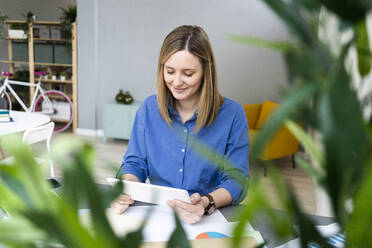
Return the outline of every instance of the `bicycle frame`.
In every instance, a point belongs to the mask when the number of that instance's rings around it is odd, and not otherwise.
[[[40,94],[44,99],[50,110],[52,105],[52,104],[50,100],[44,93],[44,89],[41,88],[41,77],[39,78],[38,83],[30,83],[18,81],[10,80],[6,77],[3,84],[0,88],[0,94],[7,89],[9,90],[9,91],[15,98],[25,111],[26,112],[33,112],[33,111],[38,94],[40,91]],[[22,100],[13,89],[10,85],[12,84],[15,85],[19,85],[29,87],[36,87],[36,88],[30,107],[28,108]]]

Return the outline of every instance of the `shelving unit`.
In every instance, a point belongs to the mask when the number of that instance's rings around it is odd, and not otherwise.
[[[48,27],[50,33],[51,27],[55,26],[59,27],[62,23],[56,22],[38,21],[29,24],[28,31],[28,38],[24,39],[7,37],[8,45],[8,60],[0,60],[0,63],[5,63],[9,64],[9,72],[14,74],[16,69],[16,65],[28,65],[29,75],[29,82],[37,82],[38,78],[35,78],[34,71],[35,73],[35,68],[43,67],[43,70],[51,73],[54,71],[71,70],[71,79],[62,80],[42,79],[42,82],[51,89],[58,84],[64,90],[60,89],[60,90],[67,94],[71,99],[73,103],[73,118],[72,129],[75,134],[77,127],[77,74],[77,51],[76,28],[76,22],[72,26],[72,35],[71,39],[66,39],[62,38],[58,39],[48,38],[34,38],[34,31],[35,25],[40,25]],[[62,44],[71,43],[72,60],[71,64],[52,63],[44,62],[35,62],[35,52],[34,45],[39,43],[56,44]],[[13,60],[13,42],[27,42],[28,61],[21,61]],[[17,20],[9,20],[5,22],[8,26],[8,30],[12,24],[18,24],[25,23],[25,21]],[[34,94],[35,89],[31,86],[30,91],[30,102]],[[57,122],[60,120],[52,120]]]

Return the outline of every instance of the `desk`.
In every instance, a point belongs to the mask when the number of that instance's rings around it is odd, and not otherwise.
[[[268,243],[265,245],[269,248],[276,247],[290,240],[284,240],[280,241],[276,240],[275,236],[271,233],[268,226],[265,222],[263,218],[258,218],[257,217],[258,221],[251,223],[254,229],[259,231],[264,239]],[[191,241],[194,247],[220,248],[227,247],[227,239],[214,239],[216,240],[210,239],[212,240],[205,240]],[[228,222],[234,222],[239,220],[235,213],[241,209],[245,207],[242,204],[237,206],[230,206],[219,209]],[[334,222],[333,218],[312,215],[308,215],[319,225],[326,225]],[[151,242],[149,243],[145,243],[141,246],[144,248],[153,248],[166,247],[165,242]],[[112,187],[108,185],[99,185],[99,191],[105,192]],[[148,205],[147,203],[136,202],[132,205],[139,206]],[[281,210],[273,210],[280,214],[286,215],[286,212]],[[60,193],[62,187],[60,187],[55,189],[57,193]],[[82,203],[81,208],[85,208],[87,207],[86,203]],[[247,240],[247,246],[250,247],[249,245],[253,240]],[[2,214],[0,210],[0,217],[2,217]],[[0,243],[0,248],[4,247]],[[195,244],[196,241],[199,244]]]
[[[46,124],[50,122],[50,117],[46,115],[37,113],[30,113],[19,111],[10,111],[10,116],[13,118],[14,122],[12,123],[1,123],[0,126],[0,136],[14,133],[23,132],[29,129],[37,127]]]
[[[275,236],[271,231],[270,227],[265,220],[264,216],[259,215],[259,217],[255,219],[256,220],[250,223],[254,229],[260,232],[264,240],[267,242],[266,247],[271,248],[281,245],[296,237],[291,238],[286,240],[278,240]],[[245,205],[240,205],[236,206],[230,206],[224,207],[219,209],[222,214],[228,222],[234,222],[239,221],[238,217],[236,213],[243,209]],[[193,245],[193,247],[212,247],[216,248],[223,247],[228,247],[225,242],[218,238],[218,242],[212,240],[206,241],[191,241],[194,242],[200,242],[204,244]],[[319,216],[311,215],[307,215],[318,225],[327,225],[335,222],[334,218]],[[149,243],[144,243],[143,247],[152,247],[156,248],[161,247],[166,247],[163,242],[153,242]],[[99,185],[100,190],[106,191],[112,187],[108,185]],[[274,210],[277,214],[286,216],[288,212],[281,210]],[[131,206],[138,206],[149,205],[141,202],[136,202]],[[247,240],[247,244],[249,244],[250,240]],[[202,242],[207,242],[205,244]],[[81,207],[84,208],[84,206]]]

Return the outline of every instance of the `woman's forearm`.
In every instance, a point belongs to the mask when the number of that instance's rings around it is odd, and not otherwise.
[[[232,200],[231,194],[225,189],[223,188],[219,188],[209,194],[213,197],[213,198],[215,202],[216,208],[218,208],[229,205],[231,204]],[[207,207],[209,203],[209,199],[205,196],[203,196],[202,199],[203,203],[203,207],[205,208]]]

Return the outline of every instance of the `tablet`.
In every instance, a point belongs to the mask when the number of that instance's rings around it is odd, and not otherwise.
[[[124,183],[123,193],[130,195],[133,200],[161,205],[166,205],[167,200],[171,200],[175,199],[183,201],[188,203],[192,203],[191,202],[188,192],[186,190],[162,186],[154,185],[146,183],[135,182],[126,180],[120,180]],[[113,186],[119,181],[119,179],[113,178],[107,178],[108,183]]]

